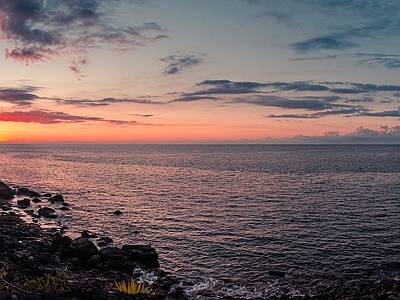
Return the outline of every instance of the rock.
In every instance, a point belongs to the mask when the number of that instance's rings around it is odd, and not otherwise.
[[[117,210],[113,212],[115,215],[120,215],[123,213],[119,210]]]
[[[86,260],[90,258],[93,254],[94,255],[98,254],[98,250],[94,243],[87,238],[81,237],[76,239],[72,240],[71,247],[70,245],[71,254],[76,257],[82,258]]]
[[[101,259],[100,255],[94,255],[92,256],[84,263],[88,266],[94,267],[102,265],[101,264]]]
[[[28,188],[20,187],[19,189],[18,187],[17,194],[18,195],[28,195],[28,194],[30,190]]]
[[[52,194],[50,193],[46,193],[41,196],[47,198],[52,197]]]
[[[267,272],[270,276],[279,277],[285,277],[285,273],[281,271],[273,270],[271,270]]]
[[[45,207],[38,209],[38,214],[41,216],[48,218],[55,218],[59,217],[55,214],[55,210],[51,208]]]
[[[32,198],[42,197],[40,196],[42,195],[34,191],[29,191],[27,195]]]
[[[14,192],[9,186],[4,183],[0,181],[0,199],[6,200],[10,200],[14,198]]]
[[[41,202],[42,200],[38,198],[34,198],[33,200],[32,198],[32,202],[37,203]]]
[[[83,230],[81,233],[81,237],[88,238],[96,238],[99,237],[95,234],[94,234],[87,230]]]
[[[52,202],[54,201],[55,202],[64,202],[64,199],[62,195],[58,194],[57,195],[50,197],[48,200]]]
[[[124,259],[124,254],[125,254],[124,250],[120,249],[116,247],[107,247],[100,250],[100,255],[103,261],[104,262],[108,260],[123,261]]]
[[[112,239],[108,237],[101,237],[96,241],[98,245],[98,246],[103,247],[109,244],[113,243],[113,239]]]
[[[62,206],[70,206],[70,204],[65,202],[61,203]]]
[[[66,211],[71,210],[67,207],[64,206],[60,207],[60,210]]]
[[[11,206],[10,206],[6,204],[5,204],[1,206],[1,208],[3,211],[7,211],[12,210]]]
[[[158,260],[158,255],[153,247],[145,245],[124,245],[122,248],[123,252],[124,250],[124,255],[127,261],[128,260],[137,262],[140,264],[145,268],[157,268],[160,266]]]
[[[30,199],[28,198],[24,198],[26,199],[18,200],[17,203],[18,207],[21,208],[28,208],[26,207],[30,206]]]

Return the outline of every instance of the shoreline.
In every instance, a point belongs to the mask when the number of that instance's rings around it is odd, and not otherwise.
[[[37,224],[27,223],[7,207],[17,194],[25,193],[27,199],[42,198],[44,203],[50,199],[62,200],[52,195],[42,195],[24,188],[12,188],[0,181],[0,238],[0,262],[5,262],[9,268],[6,275],[0,278],[0,282],[4,287],[0,292],[0,300],[7,299],[134,299],[187,299],[178,281],[172,274],[168,274],[160,269],[158,261],[158,256],[154,248],[144,245],[127,245],[120,247],[110,246],[112,239],[105,237],[98,237],[84,230],[79,238],[73,240],[61,231],[47,232]],[[291,297],[279,296],[267,299],[313,299],[317,300],[350,299],[385,299],[400,300],[400,280],[388,280],[380,282],[374,282],[351,288],[346,287],[327,289],[316,295],[295,296]],[[52,274],[62,269],[67,276],[66,283],[69,290],[63,293],[29,293],[23,292],[26,281]],[[157,295],[144,294],[130,295],[118,292],[115,287],[115,281],[128,281],[134,277],[147,277],[152,283],[151,288],[158,291]],[[244,298],[228,298],[210,294],[206,292],[198,299],[246,299]],[[47,218],[39,213],[32,212],[39,217]],[[23,206],[21,201],[21,209],[30,208]]]

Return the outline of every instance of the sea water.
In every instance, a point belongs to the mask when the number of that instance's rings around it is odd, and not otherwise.
[[[392,145],[189,145],[73,144],[0,144],[0,180],[13,185],[27,187],[38,192],[60,193],[70,205],[69,212],[57,211],[60,216],[59,222],[68,227],[67,234],[75,238],[85,229],[97,234],[112,237],[117,244],[149,244],[156,248],[162,269],[169,271],[179,278],[189,297],[211,299],[222,297],[264,298],[272,296],[289,296],[318,293],[318,289],[328,286],[358,285],[367,280],[380,280],[384,278],[400,279],[400,146]],[[119,209],[123,215],[112,214]]]

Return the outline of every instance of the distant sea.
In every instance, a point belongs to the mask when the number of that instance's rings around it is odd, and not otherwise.
[[[150,145],[66,144],[0,144],[0,179],[8,184],[27,187],[38,192],[60,193],[71,206],[68,212],[59,211],[61,223],[68,227],[67,234],[75,238],[85,229],[97,234],[112,237],[117,244],[149,244],[156,248],[162,268],[180,278],[189,298],[212,299],[224,297],[266,298],[272,296],[314,294],[328,286],[356,286],[368,281],[388,278],[400,280],[400,146],[392,145]],[[119,217],[112,213],[116,210],[123,212]]]

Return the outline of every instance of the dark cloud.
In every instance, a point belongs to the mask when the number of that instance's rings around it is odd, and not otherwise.
[[[193,96],[206,95],[215,94],[213,95],[228,94],[240,94],[255,93],[260,92],[256,89],[263,87],[267,87],[267,84],[255,82],[235,82],[228,80],[205,80],[197,84],[197,86],[208,86],[209,88],[204,90],[196,91],[197,92],[187,93],[183,94],[184,97]]]
[[[277,82],[273,83],[270,83],[266,85],[269,86],[285,91],[295,90],[296,91],[326,91],[330,89],[326,86],[317,84],[312,84],[305,82],[296,82],[292,83],[282,82]]]
[[[125,98],[118,98],[109,97],[98,100],[86,99],[57,99],[57,101],[63,104],[82,106],[107,106],[111,104],[122,103],[144,104],[153,105],[163,105],[166,103],[162,102],[154,101],[145,99]]]
[[[178,98],[175,99],[170,101],[170,103],[177,102],[190,102],[202,100],[210,100],[214,101],[222,99],[218,97],[208,96],[195,96],[191,95],[193,96],[185,96]]]
[[[366,112],[362,114],[363,116],[380,117],[395,117],[400,118],[400,109],[396,110],[392,110],[379,112]]]
[[[163,74],[165,75],[169,75],[176,74],[187,68],[193,67],[203,62],[203,58],[199,57],[203,55],[197,54],[188,54],[184,55],[172,55],[162,58],[159,60],[167,64],[167,66],[164,71]]]
[[[109,1],[101,0],[18,0],[0,0],[1,39],[7,41],[10,46],[5,49],[5,56],[25,64],[47,61],[59,56],[75,54],[81,57],[91,49],[106,47],[118,50],[129,49],[150,44],[161,38],[166,38],[165,31],[161,26],[153,22],[143,23],[137,26],[119,26],[112,22],[109,14],[112,10]],[[79,77],[81,73],[81,67],[88,62],[88,58],[76,58],[70,62],[70,70]],[[113,2],[113,6],[119,2]]]
[[[283,97],[271,96],[267,95],[265,96],[256,96],[258,97],[236,99],[235,102],[241,103],[245,103],[264,106],[272,107],[276,107],[284,109],[302,109],[314,111],[319,111],[329,109],[336,107],[340,107],[340,105],[335,105],[328,102],[323,101],[316,99],[295,99],[297,100],[282,98]],[[342,107],[350,107],[347,105],[342,105]]]
[[[370,97],[364,97],[360,99],[349,99],[344,102],[346,103],[370,103],[374,102],[374,99]]]
[[[17,89],[7,88],[0,88],[0,101],[12,103],[12,104],[20,106],[29,106],[33,103],[31,102],[39,98],[36,94],[31,93],[37,89],[38,88],[32,87],[26,87],[24,88]]]
[[[364,112],[366,109],[362,107],[351,107],[347,108],[339,107],[337,108],[328,110],[310,114],[284,114],[278,115],[274,114],[270,114],[267,118],[281,118],[288,119],[292,118],[303,119],[314,118],[312,119],[320,118],[333,115],[345,115],[343,116],[350,115],[355,116],[360,114],[360,112]]]
[[[326,36],[322,37],[313,38],[300,42],[295,42],[289,46],[297,52],[302,54],[306,54],[311,51],[318,50],[343,50],[357,46],[358,45],[350,41],[332,36]]]
[[[80,123],[90,121],[99,121],[106,122],[119,125],[128,124],[135,124],[135,121],[129,122],[130,121],[109,120],[97,117],[77,116],[72,115],[61,112],[53,112],[41,110],[33,110],[26,112],[22,111],[6,112],[0,112],[0,121],[7,122],[13,122],[34,123],[45,124],[68,123]]]

